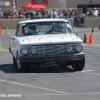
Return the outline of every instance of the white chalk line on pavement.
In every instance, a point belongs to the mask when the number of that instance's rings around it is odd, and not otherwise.
[[[60,96],[73,95],[100,95],[100,92],[89,92],[91,93],[87,92],[88,93],[84,92],[86,93],[75,93],[63,94],[39,94],[27,95],[22,95],[27,97],[40,96]]]
[[[84,71],[80,71],[84,73],[85,72],[93,72],[95,70],[82,70]]]
[[[63,94],[71,94],[66,92],[65,92],[52,89],[50,89],[42,87],[35,86],[26,84],[20,83],[9,81],[4,80],[0,79],[1,82],[4,82],[13,84],[23,86],[34,88],[35,88],[48,91],[55,92]]]
[[[87,92],[83,93],[70,93],[56,90],[52,89],[45,88],[31,85],[24,84],[15,82],[8,81],[0,79],[1,82],[4,82],[13,84],[18,85],[25,86],[33,88],[42,89],[40,90],[45,90],[53,92],[56,92],[60,94],[39,94],[27,95],[24,96],[50,96],[48,95],[53,96],[59,95],[57,96],[62,95],[95,95],[99,94],[100,96],[100,92],[89,92],[85,93]]]
[[[98,76],[100,76],[100,74],[95,73],[91,73],[95,71],[96,70],[85,70],[81,71],[81,72],[93,75]]]
[[[87,73],[89,74],[97,76],[100,76],[100,74],[92,73]]]

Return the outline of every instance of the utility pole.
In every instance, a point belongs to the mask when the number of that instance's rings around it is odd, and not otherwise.
[[[17,11],[18,13],[18,0],[16,0],[16,5]]]
[[[3,2],[5,1],[2,0],[2,11],[3,9],[3,5],[4,7]]]
[[[17,1],[15,0],[13,0],[13,10],[17,10]]]

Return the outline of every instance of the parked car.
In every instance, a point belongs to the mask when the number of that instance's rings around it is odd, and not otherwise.
[[[64,19],[38,19],[34,20],[22,21],[18,23],[15,35],[10,37],[9,46],[9,51],[12,53],[13,57],[13,62],[14,66],[17,66],[20,71],[27,70],[31,67],[29,66],[33,64],[38,65],[44,65],[52,62],[58,64],[64,64],[67,66],[71,65],[74,70],[77,71],[81,71],[84,69],[85,65],[85,55],[83,51],[82,41],[79,37],[74,34],[73,30],[69,21]]]

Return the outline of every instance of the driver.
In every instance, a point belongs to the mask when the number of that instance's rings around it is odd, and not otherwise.
[[[28,25],[27,28],[28,33],[31,34],[35,34],[36,32],[36,25]]]
[[[60,32],[64,33],[65,32],[65,28],[64,24],[60,23],[55,23],[57,24],[52,25],[52,28],[46,33],[55,32]]]
[[[54,29],[54,31],[59,32],[65,32],[65,29],[64,24],[60,23],[59,24],[55,24]]]
[[[23,24],[22,27],[22,31],[21,36],[30,35],[32,35],[36,33],[36,26],[34,25],[27,25]]]

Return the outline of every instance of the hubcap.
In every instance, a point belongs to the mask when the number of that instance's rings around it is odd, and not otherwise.
[[[18,69],[21,69],[21,64],[19,59],[17,59],[17,63]]]

